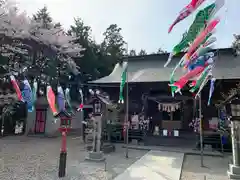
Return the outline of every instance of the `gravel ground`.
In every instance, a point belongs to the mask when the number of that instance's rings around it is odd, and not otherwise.
[[[230,180],[227,176],[227,172],[229,159],[227,156],[223,158],[221,157],[217,157],[205,156],[204,159],[204,168],[201,167],[201,158],[200,156],[190,155],[185,155],[182,171],[182,173],[181,180]],[[203,179],[205,175],[206,179]]]
[[[58,163],[60,142],[60,138],[55,138],[51,139],[47,138],[14,137],[13,137],[7,137],[0,140],[0,180],[55,180],[60,179],[57,177],[58,169]],[[80,142],[80,139],[74,139],[69,136],[68,141],[67,173],[67,177],[63,178],[63,180],[111,180],[119,174],[121,173],[133,163],[144,155],[148,151],[129,150],[129,158],[125,160],[124,154],[125,150],[120,147],[116,146],[116,152],[106,155],[106,172],[105,169],[105,164],[101,163],[85,162],[86,153],[83,143]]]

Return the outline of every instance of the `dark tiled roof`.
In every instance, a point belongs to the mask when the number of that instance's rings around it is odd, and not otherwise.
[[[168,81],[172,71],[176,64],[180,59],[182,57],[175,57],[169,65],[165,68],[163,67],[168,57],[168,54],[162,54],[158,55],[151,55],[143,56],[129,57],[128,66],[128,82],[159,82]],[[214,77],[218,79],[240,79],[240,57],[234,57],[232,49],[224,49],[218,51],[218,55],[213,72]],[[94,81],[88,83],[120,83],[121,79],[121,74],[123,70],[122,66],[117,63],[115,67],[110,75]],[[178,78],[184,74],[180,68],[176,73],[175,77]]]
[[[125,57],[127,56],[120,58],[124,61],[126,61],[128,58],[128,61],[141,61],[156,60],[160,60],[164,61],[169,57],[169,53],[163,53],[161,54],[151,54],[139,56],[131,56]],[[235,53],[237,53],[231,48],[224,48],[220,49],[215,49],[211,51],[216,52],[217,52],[222,55],[231,55]],[[183,52],[175,56],[175,58],[181,58],[184,54]]]

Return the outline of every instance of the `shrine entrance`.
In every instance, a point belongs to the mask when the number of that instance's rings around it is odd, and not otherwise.
[[[159,95],[157,96],[147,96],[147,100],[145,105],[146,115],[149,119],[149,128],[147,134],[146,141],[143,143],[146,145],[151,145],[180,146],[185,146],[190,147],[194,146],[195,142],[195,135],[192,129],[189,125],[192,119],[193,115],[193,101],[192,97],[182,96],[177,96],[173,98],[169,96]]]
[[[36,109],[36,113],[35,128],[35,134],[44,134],[45,132],[46,121],[47,115],[47,109],[41,108],[43,109]]]

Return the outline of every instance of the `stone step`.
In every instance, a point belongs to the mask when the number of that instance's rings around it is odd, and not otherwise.
[[[234,174],[232,174],[232,173],[228,171],[227,173],[230,180],[240,180],[240,175]]]
[[[240,175],[240,167],[238,166],[232,165],[234,164],[229,164],[229,171],[231,174]]]

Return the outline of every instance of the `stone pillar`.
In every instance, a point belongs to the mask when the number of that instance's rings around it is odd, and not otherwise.
[[[240,180],[240,140],[240,122],[238,121],[234,121],[234,119],[231,123],[231,127],[232,145],[232,152],[233,160],[232,164],[229,164],[229,168],[228,172],[227,172],[230,179],[233,180]]]
[[[25,136],[27,136],[31,130],[32,131],[34,131],[35,124],[36,118],[36,112],[35,110],[32,112],[28,112],[26,120],[25,129],[25,133],[24,131]],[[35,132],[31,132],[33,133]]]
[[[86,160],[98,162],[96,161],[104,161],[105,159],[105,158],[102,151],[100,150],[101,146],[101,139],[102,125],[101,120],[102,122],[102,116],[98,115],[100,116],[97,116],[93,117],[93,119],[95,126],[96,129],[93,131],[95,131],[93,139],[93,146],[94,146],[92,151],[90,152],[89,153],[87,157],[86,156]]]
[[[102,120],[101,116],[96,117],[97,119],[96,118],[97,124],[97,141],[96,146],[97,144],[96,151],[96,152],[100,152],[101,144],[101,140],[102,126]]]
[[[95,123],[97,123],[94,117],[93,122],[93,138],[92,147],[92,151],[95,152],[96,150],[96,140],[97,128],[97,124]]]

